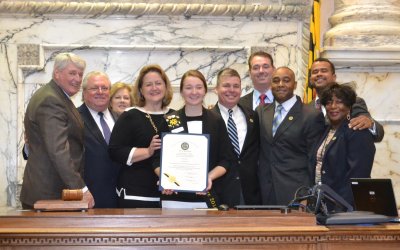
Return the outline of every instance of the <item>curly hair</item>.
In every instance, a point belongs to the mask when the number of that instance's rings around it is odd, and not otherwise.
[[[334,96],[342,101],[344,105],[348,107],[349,108],[351,108],[356,101],[356,93],[352,87],[348,85],[344,84],[339,84],[335,82],[329,87],[325,89],[322,93],[320,97],[320,100],[321,104],[325,106],[328,102],[332,100],[333,96]]]

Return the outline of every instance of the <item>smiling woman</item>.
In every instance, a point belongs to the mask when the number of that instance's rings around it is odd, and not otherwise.
[[[118,180],[117,187],[117,191],[119,198],[119,206],[124,208],[153,207],[159,207],[160,195],[157,184],[158,179],[153,169],[160,166],[160,150],[161,144],[160,133],[168,131],[168,126],[163,116],[171,111],[168,106],[172,98],[172,90],[170,82],[163,69],[157,65],[149,65],[142,68],[133,88],[133,99],[136,107],[123,113],[117,121],[115,125],[110,139],[109,150],[111,158],[115,161],[124,165],[121,169]]]
[[[334,83],[329,88],[322,92],[321,99],[321,104],[325,106],[327,114],[330,124],[316,146],[313,154],[314,158],[312,161],[315,172],[315,182],[325,184],[329,186],[353,206],[353,200],[350,182],[350,178],[370,178],[373,163],[375,154],[375,149],[373,135],[367,130],[354,130],[349,127],[351,108],[356,101],[356,93],[350,86]]]
[[[110,92],[110,108],[111,110],[117,118],[122,114],[125,110],[133,105],[132,90],[131,86],[129,84],[121,82],[117,82],[112,85]]]
[[[166,117],[171,132],[176,133],[209,134],[209,147],[208,184],[206,193],[189,193],[181,192],[177,193],[172,190],[163,190],[162,203],[162,208],[176,208],[189,207],[196,208],[217,207],[221,194],[217,192],[221,190],[221,182],[215,181],[226,173],[235,158],[229,139],[224,122],[221,116],[203,107],[203,101],[207,91],[207,84],[204,76],[199,70],[188,70],[182,77],[180,84],[180,91],[185,103],[184,107]],[[160,170],[158,167],[155,172],[160,176]]]

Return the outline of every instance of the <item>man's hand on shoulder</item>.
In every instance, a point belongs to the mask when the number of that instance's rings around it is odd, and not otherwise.
[[[352,118],[349,123],[349,128],[351,128],[354,130],[359,130],[368,129],[373,127],[374,122],[369,116],[363,115],[359,115],[359,116]]]

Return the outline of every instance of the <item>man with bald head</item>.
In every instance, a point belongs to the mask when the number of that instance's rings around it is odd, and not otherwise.
[[[313,181],[311,177],[312,173],[309,167],[309,160],[311,156],[313,146],[318,139],[324,128],[324,118],[321,112],[316,111],[315,109],[303,104],[300,98],[294,94],[297,84],[294,73],[289,67],[281,67],[276,69],[272,75],[271,82],[271,89],[274,97],[274,101],[272,105],[260,106],[256,109],[256,120],[259,120],[260,128],[259,180],[261,187],[262,203],[266,205],[287,205],[294,197],[296,191],[299,187],[312,185]]]
[[[84,122],[85,128],[85,180],[96,201],[95,208],[113,208],[117,207],[116,183],[119,169],[119,165],[111,160],[108,153],[108,144],[111,132],[113,128],[115,121],[109,109],[111,83],[107,74],[99,71],[92,71],[87,74],[83,80],[82,86],[83,90],[82,95],[84,103],[78,109]]]

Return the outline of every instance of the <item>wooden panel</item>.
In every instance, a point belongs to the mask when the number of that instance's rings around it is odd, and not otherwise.
[[[86,212],[11,212],[0,215],[0,248],[7,247],[15,247],[28,248],[35,246],[42,248],[63,249],[84,248],[95,249],[109,248],[148,249],[212,249],[299,249],[303,250],[332,249],[400,249],[400,225],[360,226],[338,226],[330,227],[318,226],[313,215],[295,211],[289,214],[282,214],[278,211],[238,211],[234,210],[224,211],[163,210],[159,209],[90,209]]]

